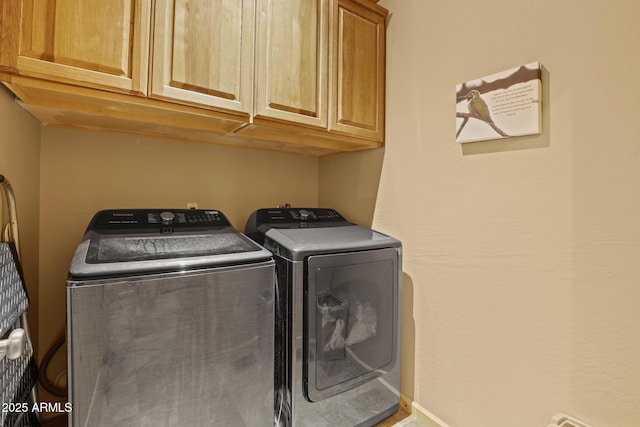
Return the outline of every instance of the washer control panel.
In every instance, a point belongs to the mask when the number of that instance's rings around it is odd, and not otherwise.
[[[232,226],[223,213],[217,210],[193,209],[117,209],[115,210],[105,210],[98,212],[89,226],[88,229],[104,232],[134,232],[134,230],[159,230],[163,232],[170,232],[174,229],[207,228],[218,228]]]

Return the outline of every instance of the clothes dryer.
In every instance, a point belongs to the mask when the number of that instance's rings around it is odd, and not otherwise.
[[[399,404],[399,360],[402,245],[397,239],[347,221],[333,209],[273,209],[256,210],[248,220],[245,233],[274,254],[277,272],[276,309],[276,397],[275,416],[278,426],[371,426],[397,412]]]

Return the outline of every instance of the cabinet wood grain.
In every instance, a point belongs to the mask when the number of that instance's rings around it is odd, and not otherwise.
[[[378,147],[384,145],[385,21],[388,11],[371,0],[0,0],[0,80],[19,98],[19,102],[46,126],[64,126],[110,132],[122,132],[219,144],[281,151],[317,156]]]
[[[251,113],[253,78],[253,55],[255,10],[254,1],[246,0],[156,0],[151,95],[153,97],[181,101],[208,107],[214,107],[246,113]]]
[[[382,15],[362,6],[362,2],[347,0],[334,0],[333,5],[332,62],[333,77],[331,81],[332,102],[330,108],[330,130],[379,141],[384,140],[385,72],[385,22],[386,14]]]
[[[328,0],[299,0],[294,2],[285,0],[259,0],[256,74],[256,116],[275,118],[313,126],[327,128],[327,94],[328,20]]]
[[[145,95],[147,84],[148,56],[151,0],[125,0],[117,1],[85,0],[81,1],[65,0],[48,1],[38,0],[5,1],[3,17],[12,32],[12,37],[2,39],[2,65],[21,75],[60,81],[85,86]]]

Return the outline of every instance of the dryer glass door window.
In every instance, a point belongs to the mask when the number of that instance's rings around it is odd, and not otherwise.
[[[307,317],[305,343],[306,398],[312,401],[318,401],[355,387],[388,372],[395,364],[397,336],[398,282],[398,252],[392,248],[350,253],[309,256],[307,263],[307,293],[305,312]]]

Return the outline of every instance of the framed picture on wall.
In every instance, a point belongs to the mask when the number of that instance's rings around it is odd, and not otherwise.
[[[456,85],[456,141],[462,143],[504,138],[541,133],[541,67],[538,61],[484,77]]]

